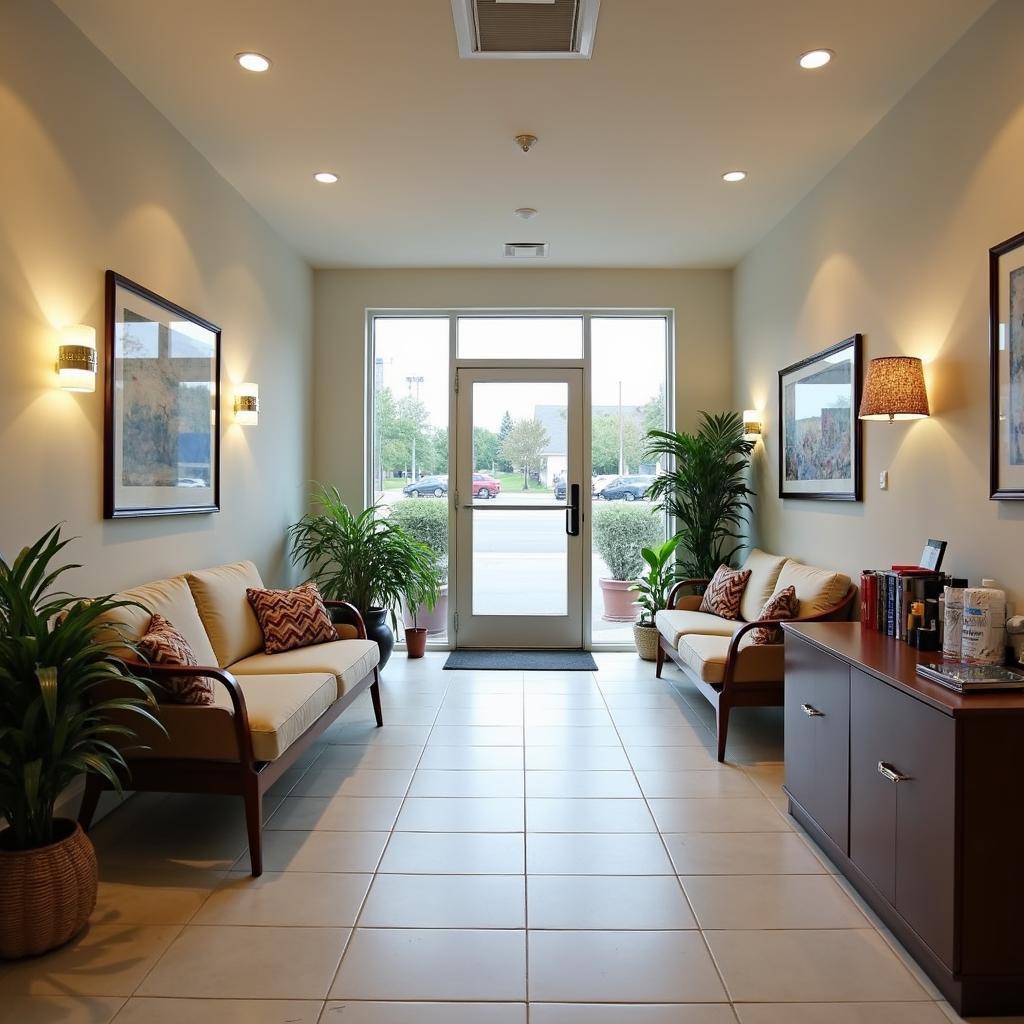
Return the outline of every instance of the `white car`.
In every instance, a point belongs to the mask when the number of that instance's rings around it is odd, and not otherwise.
[[[617,478],[617,474],[612,474],[608,475],[600,475],[592,478],[592,494],[596,495],[607,485]]]

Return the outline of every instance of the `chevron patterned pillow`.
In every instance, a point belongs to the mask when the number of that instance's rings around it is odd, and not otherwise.
[[[709,583],[703,597],[699,610],[730,620],[739,620],[739,611],[743,592],[751,575],[751,569],[734,570],[725,565],[720,565]]]
[[[290,590],[247,589],[246,594],[258,620],[264,637],[264,650],[266,654],[274,654],[296,648],[337,640],[338,635],[316,584],[308,583]]]
[[[762,608],[758,616],[758,620],[786,620],[794,618],[799,612],[800,605],[796,596],[795,587],[791,585],[773,594]],[[781,628],[760,626],[751,630],[741,641],[740,646],[776,644],[783,640]]]
[[[196,666],[198,662],[190,645],[170,621],[158,614],[153,613],[147,633],[137,643],[138,650],[150,663],[169,666]],[[214,705],[213,682],[207,677],[182,674],[161,679],[160,684],[166,692],[166,702],[194,705]]]

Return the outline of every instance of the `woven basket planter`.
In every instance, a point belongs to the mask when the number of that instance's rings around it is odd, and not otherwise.
[[[11,851],[0,848],[0,959],[10,959],[39,954],[65,944],[84,927],[95,906],[98,886],[97,862],[92,843],[77,823],[61,820],[55,825],[65,837],[45,847],[24,851]]]
[[[634,624],[633,629],[634,640],[640,659],[647,661],[656,661],[659,641],[659,630],[654,626]]]

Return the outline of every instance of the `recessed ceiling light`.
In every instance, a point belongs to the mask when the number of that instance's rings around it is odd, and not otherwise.
[[[747,177],[747,172],[739,170],[733,170],[727,172],[722,175],[722,179],[727,182],[739,182],[745,180]]]
[[[326,184],[335,183],[339,180],[337,175],[332,172],[322,171],[314,174],[314,178],[317,182]]]
[[[235,59],[242,68],[251,72],[264,72],[270,69],[271,65],[270,59],[263,55],[257,52],[242,52],[237,54]]]
[[[815,49],[802,54],[799,60],[799,65],[805,69],[815,69],[820,68],[826,65],[830,62],[834,55],[833,51],[826,49]]]

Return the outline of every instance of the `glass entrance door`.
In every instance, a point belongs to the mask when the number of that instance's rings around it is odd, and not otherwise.
[[[578,368],[460,368],[457,372],[455,517],[457,556],[455,646],[461,648],[581,648],[583,644],[583,526],[589,511],[590,488],[583,457],[583,370]]]

